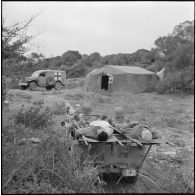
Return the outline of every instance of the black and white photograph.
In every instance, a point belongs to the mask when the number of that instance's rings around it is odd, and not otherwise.
[[[55,194],[86,193],[98,194],[103,193],[179,193],[194,194],[194,12],[195,5],[193,1],[1,1],[1,194]]]

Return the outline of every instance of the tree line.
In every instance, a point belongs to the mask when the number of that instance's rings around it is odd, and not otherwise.
[[[83,77],[92,70],[109,64],[117,65],[139,66],[154,72],[160,71],[162,68],[166,68],[165,74],[168,75],[171,73],[187,71],[190,72],[194,69],[194,21],[186,21],[179,24],[174,27],[172,32],[165,36],[160,37],[154,41],[154,46],[151,50],[141,49],[138,50],[133,53],[121,53],[102,56],[99,52],[94,52],[88,55],[86,54],[82,54],[78,51],[73,51],[71,50],[67,51],[60,56],[45,58],[44,54],[32,53],[27,58],[24,54],[28,48],[24,46],[34,37],[30,36],[24,35],[23,31],[25,32],[32,20],[32,18],[24,24],[22,23],[18,23],[12,26],[7,27],[3,22],[2,25],[2,49],[3,75],[11,78],[31,75],[33,71],[43,69],[56,69],[65,70],[67,73],[67,78]],[[191,81],[194,80],[194,75],[190,75]]]

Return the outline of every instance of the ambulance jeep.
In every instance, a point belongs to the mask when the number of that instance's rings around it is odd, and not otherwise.
[[[55,90],[60,90],[61,88],[65,86],[66,78],[66,73],[65,71],[55,70],[39,70],[34,72],[33,72],[31,76],[29,77],[21,78],[19,85],[22,90],[28,89],[29,88],[31,90],[35,90],[36,87],[44,87],[48,90],[50,90],[53,88],[57,89]]]

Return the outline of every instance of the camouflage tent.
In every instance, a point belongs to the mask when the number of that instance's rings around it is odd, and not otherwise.
[[[135,66],[121,66],[111,65],[107,65],[103,67],[92,71],[86,77],[86,86],[88,91],[92,91],[97,92],[102,90],[112,92],[123,92],[138,93],[143,92],[148,89],[153,88],[157,82],[158,81],[157,76],[155,73],[139,67]]]

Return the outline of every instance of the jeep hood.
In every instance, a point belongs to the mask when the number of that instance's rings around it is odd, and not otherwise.
[[[27,77],[25,78],[26,82],[31,81],[37,79],[37,77],[35,77],[29,76],[31,77]]]
[[[27,82],[37,79],[37,77],[31,77],[33,76],[29,77],[22,77],[20,81],[23,82]]]

